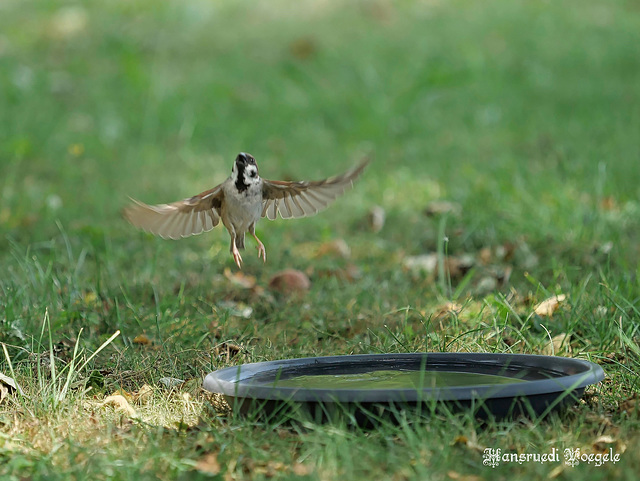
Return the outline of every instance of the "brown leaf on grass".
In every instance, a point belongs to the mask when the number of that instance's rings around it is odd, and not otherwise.
[[[467,436],[463,435],[459,435],[455,437],[452,444],[455,445],[464,445],[466,446],[468,442],[468,440]]]
[[[106,397],[102,403],[103,406],[113,406],[116,410],[121,411],[131,417],[133,417],[136,415],[136,411],[131,406],[125,397],[121,395],[113,395]]]
[[[128,402],[133,402],[134,398],[134,394],[126,391],[123,389],[119,389],[111,393],[111,396],[120,396],[124,397],[127,401]]]
[[[317,270],[317,276],[321,278],[329,278],[333,277],[343,281],[352,282],[358,279],[362,276],[361,270],[353,263],[349,263],[345,268],[329,269]]]
[[[542,349],[542,354],[551,356],[556,355],[563,352],[571,354],[571,347],[570,342],[571,338],[571,334],[562,333],[555,336],[553,336],[546,346]]]
[[[135,344],[142,345],[148,345],[152,344],[152,342],[146,334],[141,334],[137,336],[131,341]]]
[[[606,453],[611,448],[620,453],[624,453],[626,450],[626,444],[621,440],[613,437],[609,435],[601,435],[592,443],[592,448],[595,453]]]
[[[344,239],[334,239],[334,240],[327,242],[322,243],[318,248],[316,252],[315,257],[331,256],[345,259],[349,258],[351,254],[351,250],[350,248]]]
[[[386,218],[386,214],[384,208],[376,205],[372,207],[369,211],[367,215],[367,225],[370,231],[377,233],[381,231],[384,226]]]
[[[493,259],[493,252],[491,248],[489,247],[484,247],[482,248],[481,248],[478,254],[478,258],[481,264],[486,265],[491,263]]]
[[[272,276],[269,282],[269,288],[287,295],[297,293],[301,293],[309,290],[311,283],[306,274],[298,270],[290,269],[286,269],[279,272]]]
[[[442,200],[430,202],[425,209],[424,213],[429,217],[446,214],[451,214],[456,215],[460,213],[462,209],[460,204],[453,202]]]
[[[17,391],[22,395],[24,395],[24,392],[14,379],[8,376],[7,376],[0,372],[0,402],[9,394]]]
[[[242,351],[242,347],[240,345],[230,342],[225,341],[215,347],[214,351],[217,357],[224,356],[228,362],[232,357],[234,357]]]
[[[185,383],[185,380],[169,377],[163,377],[158,380],[163,386],[164,386],[169,389],[179,386]]]
[[[609,352],[603,359],[602,357],[602,362],[609,364],[613,364],[620,363],[624,362],[626,360],[626,356],[625,353],[619,352]]]
[[[450,256],[446,256],[444,263],[445,270],[452,279],[460,279],[472,268],[474,264],[474,260],[472,256],[466,255],[456,257]]]
[[[307,465],[303,464],[299,462],[295,462],[291,467],[292,472],[296,475],[299,476],[307,476],[313,472],[312,468]]]
[[[220,471],[221,468],[217,458],[217,453],[208,453],[201,457],[196,464],[196,469],[201,472],[212,475],[217,475]]]
[[[438,255],[435,253],[406,257],[403,261],[403,266],[405,269],[415,273],[423,273],[429,275],[434,274],[436,270],[438,262]]]
[[[566,300],[566,295],[562,294],[559,295],[555,295],[543,301],[534,307],[534,313],[541,317],[552,317],[553,315],[560,305],[562,303]]]
[[[256,474],[263,475],[268,478],[275,477],[278,473],[282,473],[288,471],[288,466],[280,461],[269,460],[265,464],[264,462],[256,463],[251,470],[251,474]]]
[[[484,450],[484,447],[479,445],[475,439],[470,439],[465,435],[457,435],[451,444],[454,446],[459,446],[464,447],[480,452]],[[475,435],[472,437],[475,438]]]
[[[459,314],[462,310],[463,306],[457,303],[453,302],[445,302],[445,303],[437,307],[431,318],[434,320],[442,321],[440,320],[448,319],[452,316]]]
[[[133,393],[133,401],[139,404],[148,403],[152,397],[153,393],[153,388],[147,384],[145,384],[135,393]]]
[[[629,415],[633,415],[633,414],[638,412],[638,400],[640,397],[638,394],[633,395],[633,396],[626,399],[619,404],[619,412],[625,412]]]
[[[431,253],[422,255],[406,257],[403,261],[403,267],[407,270],[414,273],[420,273],[437,276],[439,267],[439,257],[437,253]],[[474,263],[472,256],[466,255],[462,255],[457,257],[452,256],[448,256],[444,258],[443,264],[445,275],[453,279],[457,279],[461,278],[473,267]]]
[[[224,274],[225,278],[231,282],[234,286],[240,287],[244,289],[253,289],[256,285],[256,276],[247,275],[240,271],[231,273],[233,272],[228,267],[224,269]]]

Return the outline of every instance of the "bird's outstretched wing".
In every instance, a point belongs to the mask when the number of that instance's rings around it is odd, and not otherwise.
[[[370,161],[366,160],[354,168],[341,175],[318,181],[303,181],[295,182],[275,181],[263,179],[263,202],[262,217],[266,217],[271,220],[276,220],[278,212],[283,219],[306,217],[314,215],[324,209],[346,190],[352,187],[353,183],[361,174]]]
[[[139,228],[164,238],[177,239],[201,233],[212,229],[219,224],[221,206],[224,193],[221,184],[214,188],[187,199],[168,204],[150,205],[131,199],[133,203],[124,209],[123,215],[130,223]]]

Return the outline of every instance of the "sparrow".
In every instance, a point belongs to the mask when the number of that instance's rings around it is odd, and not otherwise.
[[[124,209],[124,217],[136,227],[164,238],[177,239],[210,231],[222,221],[231,238],[230,251],[238,268],[242,269],[242,257],[239,251],[245,248],[245,233],[249,232],[257,243],[258,255],[266,263],[266,248],[255,233],[256,223],[263,217],[274,221],[279,214],[283,219],[298,218],[314,215],[323,210],[348,188],[352,186],[368,164],[367,160],[343,174],[323,180],[290,182],[264,179],[259,176],[257,163],[252,155],[242,152],[236,157],[230,176],[218,186],[189,198],[168,204],[150,205],[131,199],[133,203]]]

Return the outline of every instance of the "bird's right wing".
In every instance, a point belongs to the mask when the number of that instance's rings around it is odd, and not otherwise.
[[[224,194],[221,184],[214,188],[187,199],[168,204],[150,205],[131,199],[134,202],[124,209],[123,214],[126,219],[136,227],[164,238],[177,239],[201,233],[212,229],[219,224],[221,207]]]

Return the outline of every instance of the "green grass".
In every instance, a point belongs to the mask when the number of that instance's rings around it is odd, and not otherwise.
[[[0,403],[0,477],[11,479],[197,479],[208,454],[216,455],[220,478],[393,479],[635,479],[640,466],[639,410],[629,409],[640,393],[640,285],[638,270],[640,235],[640,6],[637,1],[439,1],[285,2],[59,2],[5,1],[0,7],[0,334],[24,397],[14,393]],[[557,353],[600,362],[608,377],[576,407],[545,419],[481,423],[467,415],[415,419],[369,432],[337,424],[263,422],[235,417],[199,389],[204,374],[229,365],[282,358],[358,353],[440,351],[543,353],[552,335],[571,334],[571,341]],[[152,203],[177,200],[209,188],[225,178],[238,151],[254,153],[265,178],[315,179],[341,172],[367,155],[374,161],[356,187],[326,212],[309,220],[261,222],[257,232],[267,247],[268,263],[261,264],[249,239],[244,274],[255,276],[258,289],[244,289],[227,280],[224,269],[234,271],[225,230],[173,243],[137,232],[119,217],[128,195]],[[541,453],[575,447],[589,453],[603,434],[622,458],[616,465],[561,467],[562,463],[510,463],[494,469],[482,465],[482,447],[513,453]],[[452,262],[467,254],[475,260],[472,271],[441,276],[412,272],[403,267],[408,257],[435,252]],[[303,297],[286,298],[266,288],[271,275],[289,266],[309,272],[313,286]],[[151,397],[134,404],[134,419],[101,402],[115,391],[137,392],[145,383],[153,388]],[[569,297],[551,319],[532,316],[534,304],[561,292]],[[319,244],[341,238],[351,247],[351,258],[313,256]],[[426,206],[437,199],[459,203],[460,214],[424,216]],[[373,204],[384,207],[387,220],[379,234],[367,230],[366,215]],[[354,263],[360,275],[348,281],[334,274]],[[188,381],[171,391],[159,381],[165,376]],[[121,334],[79,370],[83,363],[119,329]],[[1,354],[0,372],[11,376],[8,358]],[[229,342],[242,347],[236,356],[225,353]],[[446,302],[455,302],[460,310],[447,314]],[[496,273],[511,270],[506,283]],[[70,372],[69,388],[60,396]]]

